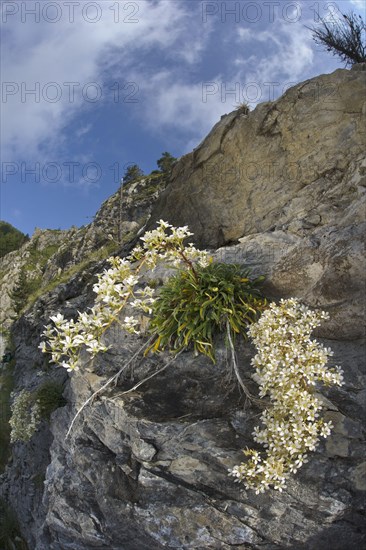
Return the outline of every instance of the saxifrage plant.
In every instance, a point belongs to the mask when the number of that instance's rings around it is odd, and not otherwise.
[[[265,277],[259,277],[253,280],[249,279],[249,270],[235,264],[211,263],[207,266],[190,266],[185,270],[181,270],[174,276],[170,278],[161,290],[152,307],[152,317],[150,325],[150,329],[153,334],[157,334],[157,338],[152,347],[154,351],[168,347],[174,354],[192,345],[196,353],[202,353],[206,355],[215,363],[215,355],[214,338],[220,333],[226,333],[227,323],[234,340],[236,334],[240,334],[245,338],[248,325],[254,322],[267,303],[262,297],[259,287]]]
[[[341,386],[343,382],[342,370],[338,366],[327,368],[328,357],[333,355],[332,351],[310,337],[313,330],[320,325],[322,320],[328,319],[329,315],[323,311],[312,311],[294,299],[283,300],[277,305],[273,303],[263,314],[257,323],[253,324],[249,329],[250,336],[259,351],[252,360],[260,390],[260,397],[269,396],[270,404],[261,415],[262,427],[256,427],[253,432],[254,440],[265,447],[266,453],[251,449],[243,451],[249,460],[233,468],[230,472],[238,481],[244,481],[245,485],[258,493],[263,492],[271,486],[280,491],[286,486],[286,480],[306,462],[308,452],[315,450],[320,437],[326,438],[330,435],[332,424],[323,420],[320,416],[322,405],[321,399],[315,394],[320,384]]]
[[[69,321],[59,314],[51,318],[55,325],[46,327],[44,334],[47,340],[40,345],[42,351],[51,353],[53,362],[70,370],[78,369],[80,350],[85,349],[92,359],[100,352],[108,349],[104,342],[104,334],[115,321],[131,333],[138,333],[138,320],[132,316],[121,318],[123,310],[128,303],[138,311],[152,316],[150,331],[153,335],[131,358],[127,363],[92,395],[77,412],[69,429],[68,434],[81,411],[127,369],[146,348],[156,351],[168,346],[175,355],[192,344],[196,352],[205,354],[215,361],[214,338],[217,333],[225,332],[234,370],[239,383],[247,396],[251,397],[241,379],[235,353],[234,343],[236,334],[245,335],[249,324],[249,334],[259,351],[252,361],[260,388],[260,397],[269,396],[269,405],[261,416],[262,427],[255,428],[254,439],[267,449],[265,456],[256,450],[243,451],[250,459],[229,471],[239,481],[244,481],[247,487],[262,492],[271,487],[282,490],[290,474],[295,472],[307,459],[307,452],[315,449],[319,437],[328,437],[332,425],[320,419],[321,403],[314,391],[319,383],[342,385],[342,373],[339,367],[325,368],[331,351],[310,338],[311,331],[328,315],[323,312],[313,312],[293,299],[265,307],[265,301],[260,295],[258,286],[263,278],[250,281],[248,272],[235,265],[213,264],[206,252],[197,250],[192,244],[185,246],[184,241],[190,234],[187,227],[175,228],[161,220],[157,229],[146,233],[142,239],[142,246],[137,246],[127,259],[110,258],[112,267],[101,274],[94,288],[97,295],[94,307],[88,312],[80,313],[78,319]],[[153,270],[159,260],[178,269],[177,275],[165,284],[156,298],[152,287],[138,288],[140,275],[144,267]],[[170,362],[125,393],[130,392],[169,366]],[[251,324],[263,310],[262,316],[255,323]]]

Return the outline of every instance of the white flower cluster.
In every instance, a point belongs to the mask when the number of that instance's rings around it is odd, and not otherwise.
[[[12,415],[9,421],[11,428],[10,442],[13,443],[17,441],[29,441],[36,430],[39,424],[41,416],[40,413],[40,408],[38,403],[34,401],[34,397],[32,393],[26,390],[23,390],[16,395],[11,406]]]
[[[122,308],[133,293],[134,287],[138,281],[137,277],[132,274],[132,268],[128,261],[117,258],[110,258],[111,268],[104,271],[99,277],[93,289],[97,295],[94,307],[87,312],[79,313],[78,320],[66,320],[62,314],[58,314],[50,318],[54,326],[47,325],[43,334],[47,339],[47,343],[43,341],[39,346],[42,352],[51,352],[51,361],[65,368],[69,371],[77,369],[77,363],[81,349],[85,348],[92,359],[100,352],[108,351],[101,339],[106,330],[118,316]],[[135,327],[139,322],[131,317],[125,317],[124,321],[119,319],[122,328],[130,332],[136,332]]]
[[[298,470],[307,459],[307,453],[315,449],[320,436],[326,438],[330,433],[332,425],[320,418],[321,404],[314,394],[316,383],[342,385],[343,379],[341,367],[326,368],[327,360],[334,353],[309,337],[311,333],[324,319],[328,319],[328,313],[311,311],[295,299],[281,300],[279,305],[271,304],[256,323],[250,326],[249,333],[259,352],[251,361],[256,370],[255,377],[259,384],[261,397],[269,396],[272,406],[261,414],[262,428],[256,427],[253,432],[254,440],[264,445],[266,452],[265,456],[256,450],[248,449],[243,452],[250,460],[233,468],[229,473],[239,481],[244,481],[247,488],[255,489],[256,493],[262,493],[271,486],[280,491],[285,487],[287,478]]]
[[[176,267],[182,266],[182,262],[188,265],[196,263],[203,267],[209,265],[209,257],[208,252],[196,249],[192,243],[187,246],[184,245],[184,240],[193,235],[186,226],[176,228],[164,221],[160,219],[157,229],[145,233],[141,240],[144,242],[143,247],[136,247],[131,256],[137,258],[144,256],[147,266],[152,269],[156,266],[157,262],[163,261],[166,263],[171,263]]]
[[[51,353],[51,361],[71,371],[77,369],[79,356],[81,349],[85,349],[92,359],[100,352],[108,351],[103,341],[103,336],[106,331],[114,322],[118,322],[121,328],[131,333],[138,334],[138,326],[139,322],[135,317],[127,316],[121,319],[121,313],[127,303],[136,309],[149,314],[153,311],[151,307],[154,301],[154,290],[148,286],[141,289],[134,289],[139,281],[139,274],[143,265],[151,269],[155,267],[159,261],[172,262],[175,266],[184,264],[193,268],[193,262],[205,265],[209,262],[207,252],[197,250],[191,243],[187,248],[183,243],[185,238],[192,235],[186,227],[175,228],[161,219],[157,229],[145,233],[142,246],[136,246],[129,257],[125,259],[114,257],[108,258],[111,266],[102,273],[93,288],[96,295],[95,305],[87,312],[79,313],[78,320],[68,320],[60,313],[50,318],[54,325],[47,325],[43,333],[47,341],[42,341],[39,347],[43,353]]]

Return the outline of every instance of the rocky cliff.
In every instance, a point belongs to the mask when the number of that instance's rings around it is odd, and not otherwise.
[[[152,219],[167,219],[175,225],[188,224],[200,245],[216,248],[232,244],[231,253],[246,256],[268,275],[269,291],[282,296],[296,296],[315,306],[319,304],[331,308],[333,318],[326,336],[357,338],[363,334],[364,294],[364,267],[361,241],[365,231],[365,173],[366,117],[365,72],[356,70],[339,70],[330,75],[323,75],[293,87],[275,102],[261,104],[248,115],[236,111],[222,118],[199,147],[176,165],[172,182],[157,204]]]
[[[309,305],[327,310],[332,318],[318,330],[317,337],[335,352],[334,362],[345,370],[345,386],[324,392],[327,400],[326,415],[335,425],[332,435],[320,445],[282,493],[272,491],[257,495],[227,477],[227,469],[241,461],[241,449],[252,445],[252,431],[261,410],[245,402],[235,386],[225,379],[225,345],[219,348],[217,365],[188,351],[179,356],[174,365],[131,394],[121,395],[134,382],[124,378],[82,413],[68,439],[64,437],[77,407],[133,354],[144,340],[115,331],[108,335],[114,347],[91,367],[72,374],[48,367],[37,348],[42,327],[57,310],[69,317],[93,303],[92,284],[105,263],[94,264],[51,292],[42,296],[12,328],[16,352],[15,380],[17,389],[37,387],[40,377],[58,377],[65,385],[66,406],[56,410],[28,444],[16,443],[2,482],[2,493],[17,511],[24,536],[34,550],[132,550],[168,548],[188,549],[207,548],[346,550],[366,545],[365,512],[366,473],[364,427],[366,405],[364,332],[365,269],[363,237],[365,228],[365,158],[366,71],[340,70],[294,86],[275,102],[262,104],[249,114],[234,112],[224,117],[196,150],[176,164],[170,183],[154,204],[148,226],[161,217],[174,224],[190,225],[199,245],[211,248],[215,259],[252,266],[253,272],[267,275],[265,291],[270,298],[296,296]],[[251,377],[250,359],[254,352],[249,344],[241,344],[237,352],[242,375],[253,393],[257,388]],[[135,365],[134,376],[140,380],[149,366],[161,367],[168,357],[163,353]],[[123,228],[134,234],[140,225]],[[139,212],[133,200],[130,211]]]

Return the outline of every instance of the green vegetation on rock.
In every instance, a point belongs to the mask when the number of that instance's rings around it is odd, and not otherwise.
[[[204,267],[199,266],[186,270],[180,270],[177,275],[170,278],[163,287],[153,306],[153,313],[150,327],[152,332],[157,335],[157,340],[153,346],[155,350],[162,349],[168,346],[175,354],[192,344],[196,353],[204,353],[215,363],[214,337],[220,333],[225,333],[228,325],[233,336],[240,334],[245,338],[248,325],[254,321],[266,305],[266,301],[261,295],[259,287],[265,277],[250,280],[248,270],[234,264],[212,263]]]
[[[4,221],[0,221],[0,258],[4,256],[10,252],[18,249],[29,239],[28,235],[23,234],[23,233],[11,225],[11,224]]]
[[[28,309],[39,298],[43,295],[55,289],[59,285],[67,282],[74,276],[89,268],[91,265],[108,257],[116,251],[117,247],[116,242],[111,242],[101,248],[89,254],[89,256],[84,260],[74,265],[62,272],[56,277],[52,279],[47,285],[41,285],[42,279],[40,280],[40,284],[35,288],[32,291],[28,296],[26,305],[24,309]]]
[[[173,166],[177,160],[176,158],[172,156],[169,152],[164,152],[163,154],[162,152],[162,157],[157,161],[157,165],[160,171],[164,174],[168,175],[170,174],[173,167]]]
[[[139,179],[144,176],[144,172],[141,169],[137,164],[133,164],[133,165],[128,166],[123,176],[123,183],[125,184],[130,183]]]
[[[47,380],[34,390],[30,391],[24,389],[15,395],[11,407],[12,414],[9,423],[11,428],[10,441],[12,443],[19,441],[26,442],[30,440],[38,428],[42,419],[49,421],[51,413],[60,407],[65,405],[66,401],[63,397],[63,385],[55,380]]]
[[[24,268],[22,268],[19,273],[18,277],[17,282],[11,293],[9,294],[12,301],[14,310],[18,316],[28,299],[29,291],[28,280],[26,272]]]

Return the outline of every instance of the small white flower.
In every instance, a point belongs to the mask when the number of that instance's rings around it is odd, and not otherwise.
[[[127,325],[134,326],[139,323],[138,322],[135,318],[131,317],[125,317],[124,320],[124,324]]]
[[[38,347],[41,351],[42,353],[46,353],[48,351],[47,346],[45,341],[41,341],[41,342]]]
[[[50,319],[54,322],[56,326],[62,325],[63,323],[67,322],[62,314],[59,313],[55,316],[51,316]]]

